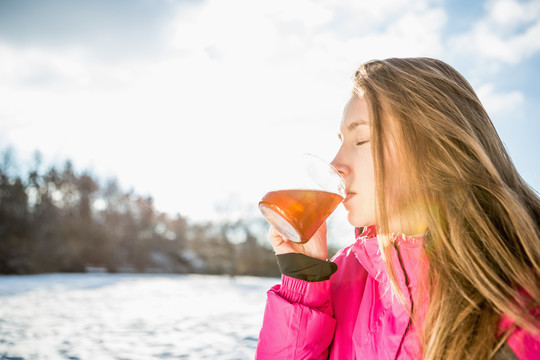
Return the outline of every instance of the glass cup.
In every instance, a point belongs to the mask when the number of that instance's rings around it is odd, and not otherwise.
[[[328,163],[313,154],[304,154],[302,162],[304,163],[303,171],[309,175],[310,181],[305,182],[302,186],[267,192],[259,203],[259,208],[266,220],[284,237],[294,242],[305,243],[309,240],[343,200],[345,196],[345,181],[336,169]]]

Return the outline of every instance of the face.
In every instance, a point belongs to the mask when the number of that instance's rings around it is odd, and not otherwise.
[[[346,197],[343,203],[348,213],[348,219],[351,225],[358,227],[374,225],[376,220],[375,213],[375,192],[374,169],[370,140],[370,121],[367,104],[363,97],[353,94],[345,107],[338,136],[341,141],[341,145],[334,159],[331,163],[342,175],[346,183]]]

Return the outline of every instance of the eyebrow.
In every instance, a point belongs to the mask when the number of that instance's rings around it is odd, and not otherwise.
[[[350,131],[354,130],[357,127],[361,125],[368,125],[368,124],[365,120],[361,119],[363,120],[353,122],[348,125],[347,128]]]
[[[347,130],[350,131],[352,131],[361,125],[368,125],[367,121],[366,121],[362,119],[359,121],[355,121],[351,123],[347,126]],[[342,137],[341,133],[338,133],[337,135],[339,140],[342,140]]]

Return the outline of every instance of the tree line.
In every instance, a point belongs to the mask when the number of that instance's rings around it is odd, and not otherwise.
[[[70,160],[59,166],[53,165],[42,171],[41,157],[36,151],[35,162],[23,174],[13,156],[13,150],[9,148],[3,152],[0,164],[0,274],[31,274],[49,272],[84,272],[88,271],[125,272],[153,272],[275,276],[279,275],[273,251],[265,244],[266,240],[260,237],[267,232],[256,230],[266,227],[263,219],[248,220],[210,221],[203,223],[191,223],[186,217],[179,214],[172,216],[156,210],[151,196],[145,196],[121,189],[116,178],[101,181],[89,171],[78,172]]]

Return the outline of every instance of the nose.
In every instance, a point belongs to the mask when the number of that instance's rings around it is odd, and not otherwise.
[[[335,156],[331,163],[331,164],[341,175],[344,178],[350,174],[350,167],[345,163],[341,147],[340,149]]]

